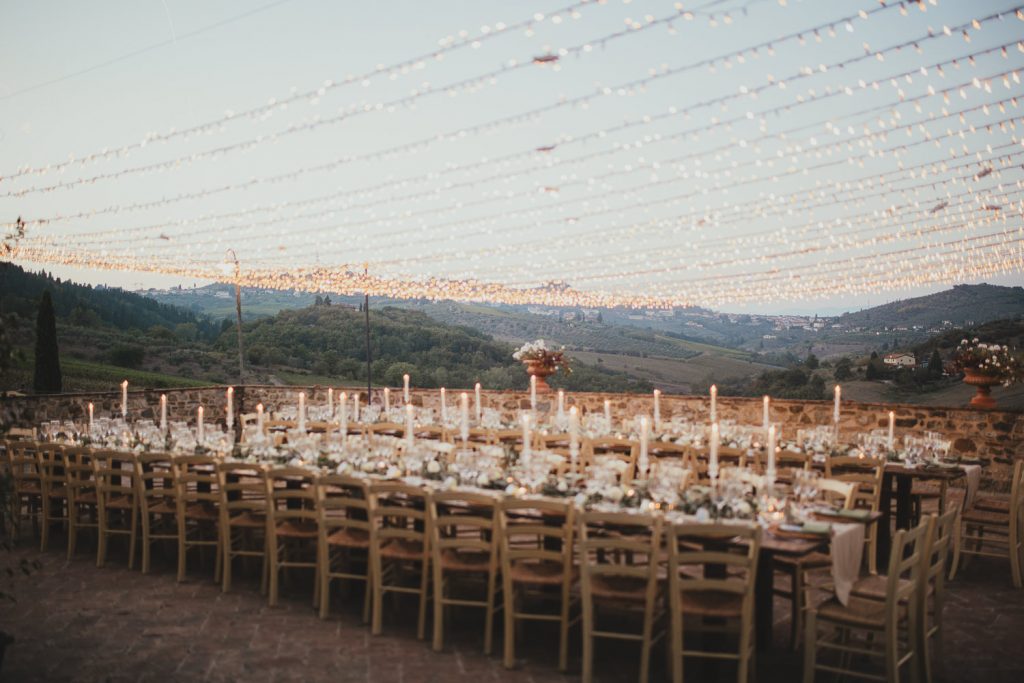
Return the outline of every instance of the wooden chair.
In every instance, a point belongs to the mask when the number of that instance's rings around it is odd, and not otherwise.
[[[177,498],[178,554],[178,581],[185,581],[188,551],[194,549],[215,548],[215,559],[214,580],[220,582],[223,555],[219,531],[220,513],[218,507],[220,501],[219,484],[217,469],[218,459],[210,456],[183,456],[174,458],[174,467]]]
[[[219,507],[219,533],[223,552],[222,571],[222,592],[231,591],[234,558],[259,558],[261,565],[261,594],[267,594],[268,564],[266,549],[266,468],[260,465],[221,462],[217,464],[218,486],[220,494]]]
[[[1017,589],[1022,587],[1022,565],[1024,550],[1024,487],[1024,460],[1018,459],[1013,468],[1008,508],[1005,513],[997,510],[973,508],[962,513],[958,540],[954,544],[954,556],[949,579],[953,579],[960,564],[961,555],[1009,558],[1013,584]]]
[[[783,482],[792,482],[794,478],[795,473],[799,471],[807,471],[811,469],[812,459],[812,455],[805,453],[799,453],[794,451],[783,449],[776,452],[776,466],[777,480]]]
[[[6,433],[7,440],[12,441],[27,441],[34,442],[36,439],[36,428],[11,427]]]
[[[828,552],[815,551],[799,557],[780,555],[775,558],[775,569],[789,576],[790,590],[775,589],[774,593],[791,601],[791,622],[790,643],[793,650],[799,646],[802,633],[806,598],[807,574],[811,570],[829,568],[833,560]],[[852,509],[856,490],[856,484],[833,479],[823,478],[818,481],[819,497],[844,509]]]
[[[917,647],[917,632],[920,615],[920,598],[923,584],[925,545],[931,520],[909,530],[898,530],[893,540],[887,574],[884,578],[884,599],[879,599],[852,593],[844,606],[835,596],[807,611],[804,652],[804,683],[812,683],[818,670],[882,681],[899,681],[900,668],[909,663],[910,681],[918,680],[920,652]],[[860,661],[850,655],[884,660],[884,674],[874,674],[849,668],[852,662]],[[829,649],[842,654],[838,664],[818,662],[818,653]],[[852,636],[856,631],[865,635],[861,642],[852,641]],[[828,627],[819,633],[819,624]]]
[[[148,573],[151,565],[151,552],[153,543],[157,541],[173,541],[176,549],[178,545],[179,535],[177,517],[177,492],[175,467],[171,455],[163,453],[143,453],[137,455],[135,483],[142,533],[142,573]]]
[[[746,683],[753,664],[755,649],[754,618],[754,588],[760,547],[761,531],[759,527],[733,524],[709,524],[693,523],[670,526],[666,533],[669,554],[668,581],[670,620],[670,650],[672,679],[674,683],[682,683],[685,657],[737,660],[737,683]],[[734,634],[738,643],[735,651],[690,649],[686,648],[685,635],[692,630],[699,632],[721,632]]]
[[[651,648],[664,634],[663,628],[654,634],[655,623],[664,615],[664,602],[658,583],[661,548],[661,517],[624,513],[583,512],[578,517],[578,546],[582,610],[583,648],[582,680],[587,683],[593,679],[594,639],[601,638],[641,642],[640,683],[648,681]],[[620,616],[624,613],[640,616],[641,626],[638,633],[636,629],[611,629],[614,622],[610,621],[599,630],[595,626],[598,606]]]
[[[425,637],[426,615],[429,588],[430,564],[430,534],[427,508],[430,501],[430,494],[423,489],[396,482],[380,482],[370,486],[370,571],[373,593],[371,632],[375,635],[382,633],[382,617],[383,599],[386,593],[416,595],[419,599],[419,610],[417,636],[421,640]],[[401,582],[410,567],[419,574],[418,581],[412,584]]]
[[[69,561],[75,554],[79,533],[84,530],[95,529],[97,534],[97,547],[99,543],[99,504],[98,485],[92,450],[87,448],[71,448],[64,451],[64,463],[68,500],[68,536],[67,557]]]
[[[625,463],[626,467],[621,476],[623,482],[631,482],[635,476],[636,464],[639,453],[639,443],[626,439],[620,439],[612,437],[599,437],[595,438],[584,439],[581,455],[584,469],[589,469],[599,465],[604,459],[610,459]]]
[[[49,534],[53,525],[58,524],[66,528],[68,521],[68,495],[63,448],[48,443],[39,448],[38,466],[41,486],[41,511],[40,551],[45,551],[48,546]]]
[[[515,663],[515,631],[517,622],[522,620],[553,621],[559,623],[559,670],[566,671],[568,664],[568,629],[580,618],[570,619],[573,601],[572,590],[579,573],[573,562],[574,509],[570,501],[508,498],[502,500],[499,514],[504,618],[504,666],[511,669]],[[528,597],[537,597],[558,603],[558,613],[521,611],[518,604]]]
[[[320,618],[325,619],[329,614],[331,581],[336,580],[363,582],[365,588],[363,612],[363,623],[369,623],[372,592],[370,573],[371,562],[369,556],[370,540],[369,489],[364,480],[340,475],[324,475],[317,480],[317,493]],[[352,564],[363,566],[363,572],[354,571]]]
[[[315,546],[318,536],[316,501],[316,475],[302,468],[286,467],[269,470],[266,475],[266,549],[268,560],[269,584],[268,604],[275,607],[278,603],[280,571],[286,568],[302,568],[313,569],[315,574],[319,571],[314,549],[314,559],[301,559],[302,544]],[[314,575],[314,607],[319,603],[319,582]]]
[[[498,570],[498,507],[494,497],[482,494],[453,491],[439,491],[433,493],[429,502],[431,538],[430,545],[432,554],[434,615],[433,649],[440,652],[443,648],[444,617],[449,605],[480,608],[485,610],[484,652],[489,655],[492,650],[494,613]],[[479,579],[483,586],[483,600],[452,596],[452,579]]]
[[[879,512],[884,472],[884,461],[872,458],[863,458],[852,456],[834,456],[826,459],[825,477],[838,480],[855,483],[857,488],[854,494],[854,508],[870,510],[871,513]],[[865,543],[867,551],[867,567],[870,574],[877,574],[878,522],[865,526]]]
[[[719,451],[719,468],[731,467],[741,470],[748,469],[755,474],[759,472],[758,468],[751,465],[744,449],[721,447]],[[691,449],[689,457],[689,467],[697,477],[707,480],[710,452],[706,449]]]
[[[100,451],[93,454],[98,497],[98,533],[97,566],[101,568],[105,564],[110,536],[127,536],[129,540],[128,565],[129,569],[133,568],[136,548],[138,515],[137,490],[134,481],[137,464],[134,454],[110,451]]]
[[[28,441],[7,441],[8,464],[13,481],[13,504],[11,512],[11,525],[13,534],[19,533],[21,523],[26,517],[32,520],[34,532],[41,522],[43,503],[43,487],[40,469],[40,456],[37,443]]]

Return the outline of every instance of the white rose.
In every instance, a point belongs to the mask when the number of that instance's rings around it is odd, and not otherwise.
[[[435,460],[431,460],[427,466],[427,471],[432,474],[436,474],[436,473],[440,472],[441,468],[439,463]]]
[[[480,487],[486,487],[490,481],[489,477],[485,474],[482,474],[477,477],[476,484]]]
[[[737,505],[736,510],[739,515],[743,516],[747,516],[751,514],[752,510],[750,504],[746,501],[740,501]]]
[[[557,485],[557,490],[560,492],[564,493],[568,490],[568,486],[566,482],[564,481],[559,481]]]
[[[612,502],[619,502],[623,498],[624,494],[621,488],[617,487],[611,487],[602,492],[602,497],[606,498]]]

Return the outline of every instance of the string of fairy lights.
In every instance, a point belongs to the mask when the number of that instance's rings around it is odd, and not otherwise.
[[[0,175],[0,225],[27,228],[8,260],[225,280],[224,250],[235,249],[242,265],[237,281],[246,286],[405,298],[595,307],[722,306],[784,300],[801,301],[1024,273],[1024,139],[1021,134],[1024,4],[848,0],[794,15],[795,2],[714,0],[700,4],[631,1],[620,28],[608,29],[617,2],[583,1],[445,36],[436,48],[183,126],[53,162],[30,161]],[[383,135],[341,155],[318,154],[290,169],[260,164],[269,148],[337,147],[358,120],[360,132],[392,129],[391,120],[411,122],[407,136]],[[707,28],[714,29],[713,50],[694,58],[643,66],[634,41],[696,41]],[[519,109],[493,115],[483,102],[506,88],[532,94]],[[403,91],[391,85],[441,65],[445,75]],[[594,71],[620,59],[611,86]],[[229,166],[224,174],[191,173],[214,163]],[[446,127],[445,107],[459,107],[459,122]],[[122,197],[103,188],[125,185],[141,191]],[[494,67],[476,57],[491,50]],[[535,33],[552,41],[537,46]]]

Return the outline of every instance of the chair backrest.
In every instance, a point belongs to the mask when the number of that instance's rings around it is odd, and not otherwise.
[[[36,438],[36,428],[31,428],[11,427],[6,433],[7,440],[27,440],[34,441]]]
[[[258,464],[231,462],[219,462],[217,466],[218,487],[220,496],[219,503],[221,514],[229,518],[235,513],[249,512],[264,514],[266,510],[266,468]]]
[[[85,447],[73,447],[64,449],[64,462],[65,476],[67,484],[69,501],[73,502],[98,493],[97,488],[96,467],[93,461],[93,450]]]
[[[175,468],[173,457],[166,453],[141,453],[136,456],[136,473],[135,480],[137,497],[143,514],[148,516],[150,507],[158,503],[176,503],[178,496],[177,492]]]
[[[179,504],[181,506],[198,503],[209,505],[215,505],[220,503],[219,482],[217,467],[220,461],[213,456],[195,455],[175,457],[174,462]]]
[[[294,520],[300,522],[315,523],[317,519],[316,500],[316,485],[317,475],[305,469],[294,467],[282,467],[267,470],[265,483],[266,513],[269,521],[272,526],[282,521]]]
[[[687,467],[693,449],[689,446],[673,443],[675,442],[655,441],[649,444],[648,454],[651,461],[666,461],[670,463],[675,463],[682,467]]]
[[[659,516],[643,515],[618,512],[597,512],[589,511],[578,514],[578,532],[577,547],[582,589],[585,597],[589,596],[594,577],[639,579],[646,582],[645,600],[649,604],[654,600],[657,590],[661,545],[662,521]]]
[[[64,467],[64,457],[63,448],[55,444],[40,444],[37,459],[37,466],[44,495],[48,495],[53,491],[62,487],[66,484],[66,473]]]
[[[1024,524],[1024,460],[1017,459],[1013,469],[1011,485],[1010,500],[1010,507],[1011,529],[1015,520],[1016,524]]]
[[[624,463],[626,467],[621,476],[622,482],[628,482],[634,479],[636,463],[639,453],[639,443],[631,440],[612,437],[598,437],[584,440],[581,452],[582,463],[585,468],[591,468],[600,465],[602,461],[615,460]]]
[[[103,450],[94,452],[93,457],[98,496],[101,505],[105,505],[116,497],[123,497],[132,498],[133,504],[137,489],[135,483],[135,474],[137,467],[137,463],[135,454],[116,451]]]
[[[431,547],[435,565],[440,568],[444,551],[482,553],[489,555],[492,570],[497,568],[498,548],[498,515],[499,501],[492,496],[478,493],[458,491],[437,491],[432,494],[429,503],[429,514],[431,534]]]
[[[320,534],[326,539],[333,531],[340,529],[354,529],[368,534],[370,529],[370,499],[369,486],[364,480],[343,475],[331,474],[319,477],[316,484],[318,521]]]
[[[381,544],[393,539],[422,542],[425,554],[428,549],[428,506],[431,498],[430,493],[421,488],[394,481],[375,482],[369,486],[370,504],[371,537],[374,544]]]
[[[806,453],[802,453],[786,449],[777,451],[775,460],[777,476],[781,479],[786,480],[792,480],[793,474],[797,471],[805,471],[809,470],[812,462],[812,456]]]
[[[923,555],[926,575],[924,580],[932,583],[937,592],[943,589],[946,570],[946,565],[956,531],[957,519],[960,511],[958,506],[952,505],[944,514],[936,516],[930,526],[925,551]]]
[[[40,456],[38,444],[28,441],[12,441],[7,444],[8,461],[16,490],[32,486],[39,486],[41,491],[42,482],[40,468]]]
[[[571,501],[514,498],[509,496],[501,502],[499,516],[501,551],[503,572],[509,572],[512,562],[551,561],[561,563],[565,582],[569,580],[573,563],[573,540],[575,524],[575,511]]]
[[[756,461],[751,462],[744,449],[721,447],[719,451],[719,468],[732,467],[740,469],[750,469],[756,473]],[[710,455],[709,449],[692,449],[689,458],[689,467],[701,478],[707,477]]]
[[[754,525],[691,523],[670,525],[666,532],[669,562],[668,575],[673,609],[680,609],[679,599],[686,591],[730,593],[742,597],[744,621],[752,617],[754,590],[761,539],[761,528]],[[709,565],[721,566],[724,571],[712,573],[703,570]],[[696,570],[701,570],[695,579]]]
[[[880,504],[884,471],[884,463],[881,459],[852,456],[835,456],[826,459],[825,472],[826,477],[843,481],[856,483],[857,487],[854,497],[854,507],[878,511]]]
[[[926,545],[931,528],[935,521],[935,517],[928,517],[915,527],[911,529],[897,531],[892,543],[886,580],[886,607],[890,619],[897,620],[899,600],[907,600],[917,605],[917,599],[923,589],[925,570]]]
[[[848,482],[827,478],[822,478],[817,481],[818,491],[818,498],[831,504],[838,505],[845,509],[853,509],[855,500],[855,494],[857,490],[857,485],[852,482]]]

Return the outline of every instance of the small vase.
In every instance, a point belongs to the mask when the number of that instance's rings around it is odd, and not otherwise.
[[[555,373],[556,369],[539,360],[525,360],[524,363],[528,375],[538,378],[536,384],[538,393],[550,391],[550,386],[546,383],[546,378]]]
[[[991,395],[991,387],[1000,385],[1000,380],[990,375],[978,372],[970,368],[965,368],[963,382],[966,384],[976,387],[977,391],[976,395],[972,398],[969,404],[974,407],[984,409],[994,409],[996,406],[996,401]]]

